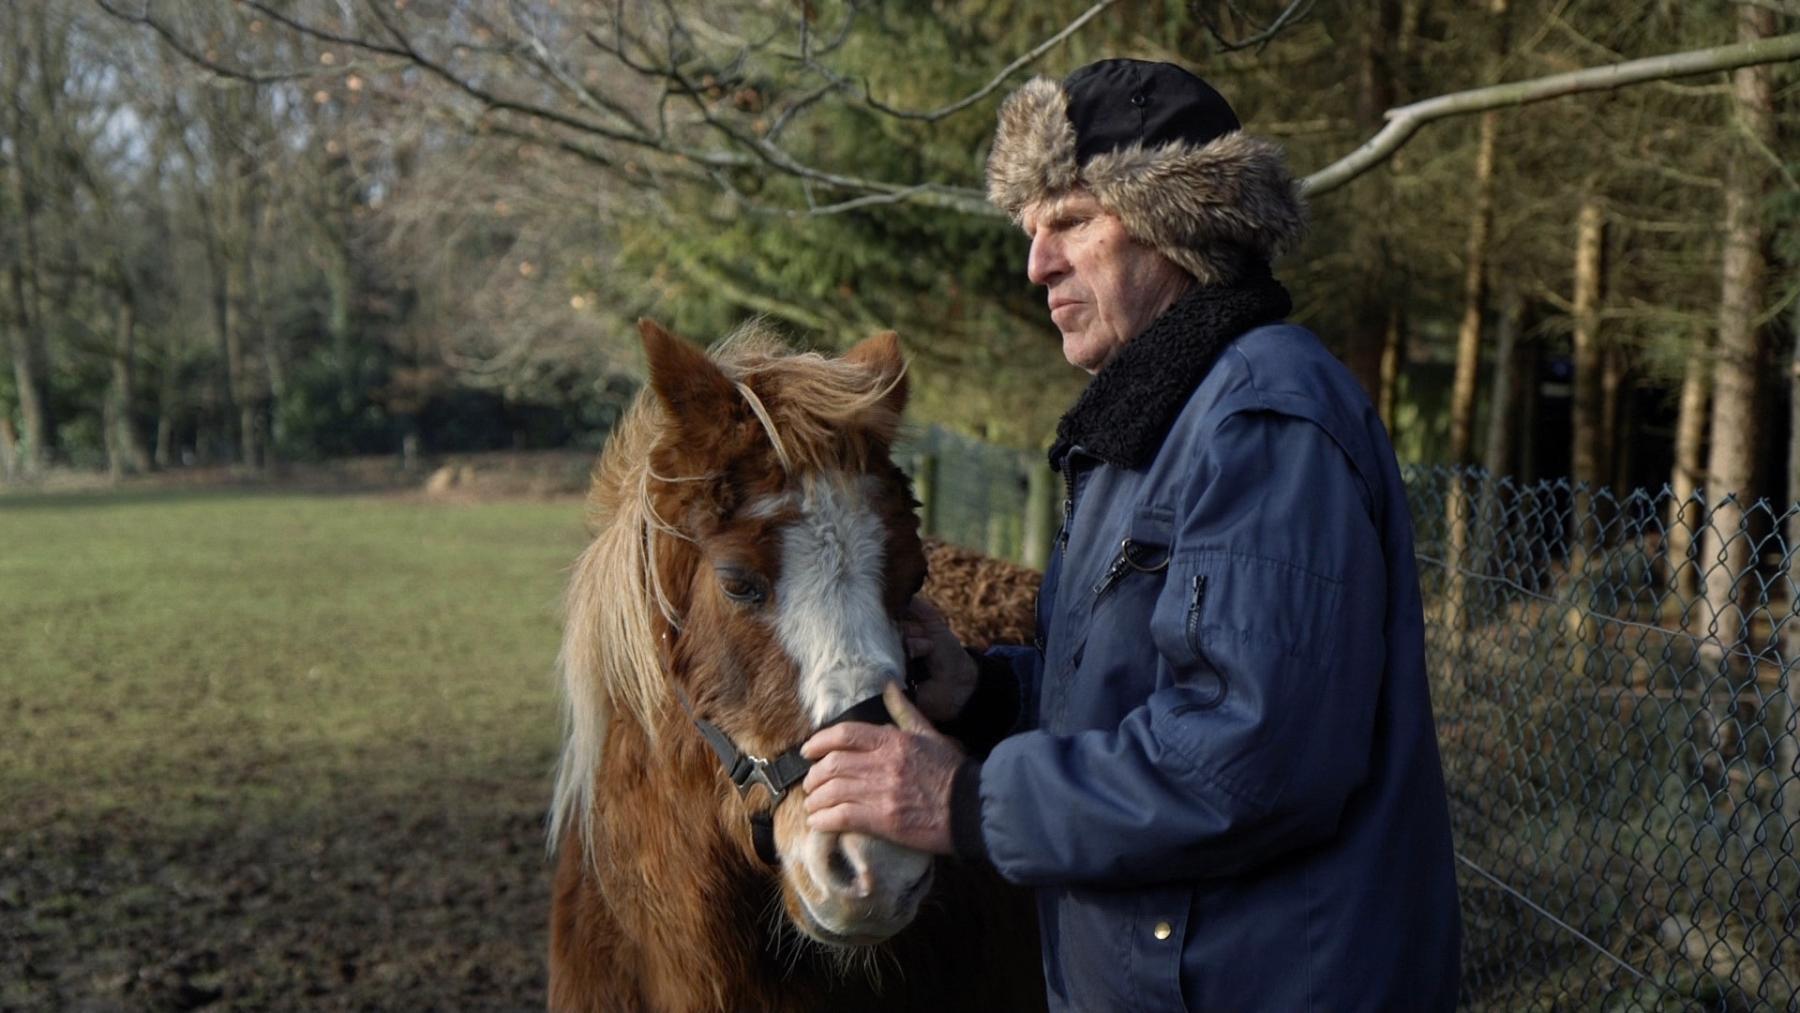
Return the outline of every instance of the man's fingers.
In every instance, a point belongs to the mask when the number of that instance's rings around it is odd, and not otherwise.
[[[867,804],[868,787],[865,781],[855,777],[832,776],[825,779],[816,787],[807,786],[804,801],[804,808],[810,813],[848,802]]]
[[[886,826],[872,809],[858,802],[848,801],[808,814],[807,823],[809,829],[816,832],[859,832],[876,836],[892,838],[896,828]]]
[[[822,729],[802,744],[801,754],[805,759],[816,760],[834,750],[866,750],[874,748],[880,741],[880,729],[876,726],[861,722],[845,722]]]
[[[816,791],[823,785],[837,779],[860,780],[865,779],[880,766],[871,753],[862,751],[836,750],[817,760],[807,774],[802,784],[809,793]]]

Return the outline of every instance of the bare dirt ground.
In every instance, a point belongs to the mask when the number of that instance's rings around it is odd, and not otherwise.
[[[394,786],[369,794],[344,784],[341,797],[247,813],[235,804],[187,805],[179,823],[137,807],[77,819],[52,812],[29,828],[12,827],[0,852],[0,969],[18,978],[0,984],[0,1008],[54,1010],[320,1009],[325,1010],[501,1010],[541,1008],[547,896],[541,825],[541,776],[507,782]]]

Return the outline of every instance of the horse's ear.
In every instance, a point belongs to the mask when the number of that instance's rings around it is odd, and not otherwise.
[[[908,385],[905,362],[897,333],[891,330],[877,333],[855,345],[845,353],[844,359],[869,369],[882,379],[883,384],[888,386],[888,393],[883,397],[882,406],[892,412],[897,421],[903,412],[908,398]]]
[[[678,427],[691,433],[703,428],[707,423],[725,416],[726,408],[737,397],[734,385],[702,349],[667,330],[653,320],[642,318],[639,323],[649,369],[651,387],[671,413]]]

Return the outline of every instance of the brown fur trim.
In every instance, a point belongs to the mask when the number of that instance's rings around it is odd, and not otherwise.
[[[1279,144],[1238,131],[1197,147],[1177,142],[1149,149],[1137,145],[1094,156],[1082,167],[1075,166],[1076,136],[1067,116],[1067,95],[1055,80],[1038,76],[1019,89],[1003,104],[987,170],[989,200],[1017,222],[1027,205],[1083,186],[1120,219],[1129,235],[1159,250],[1205,285],[1226,284],[1236,280],[1245,253],[1267,261],[1292,247],[1306,230],[1306,206]]]
[[[1067,115],[1068,98],[1058,81],[1040,75],[1027,82],[1006,100],[999,111],[999,124],[987,165],[989,201],[1007,213],[1016,223],[1024,206],[1039,199],[1067,191],[1078,182],[1075,131]]]

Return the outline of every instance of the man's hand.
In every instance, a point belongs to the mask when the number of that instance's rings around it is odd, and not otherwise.
[[[926,598],[914,597],[909,605],[910,617],[900,623],[908,658],[922,659],[930,677],[919,682],[916,689],[918,709],[933,722],[941,723],[955,718],[961,713],[976,688],[978,673],[974,661],[951,632],[943,614]]]
[[[815,761],[804,782],[809,828],[818,832],[864,832],[925,853],[951,854],[950,806],[952,779],[964,756],[954,741],[935,731],[922,713],[905,696],[898,683],[888,683],[882,695],[897,728],[849,722],[822,729],[802,746],[801,755]]]

